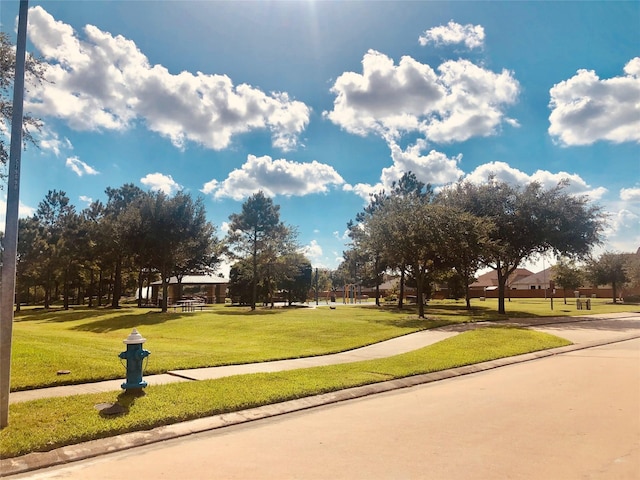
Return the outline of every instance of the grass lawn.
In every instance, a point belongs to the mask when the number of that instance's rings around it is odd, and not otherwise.
[[[117,355],[126,348],[122,342],[135,327],[147,340],[144,347],[152,352],[144,374],[162,373],[168,370],[266,361],[334,353],[366,345],[420,330],[445,324],[455,320],[419,320],[410,311],[384,310],[371,307],[319,308],[263,309],[252,312],[245,308],[218,306],[209,311],[188,313],[168,313],[134,308],[112,309],[25,310],[16,317],[13,334],[11,387],[13,391],[47,386],[123,378],[126,372]],[[70,375],[57,375],[58,370],[70,370]]]
[[[117,355],[126,348],[122,341],[136,327],[146,339],[145,348],[152,351],[144,374],[162,373],[169,370],[255,362],[327,354],[359,347],[416,331],[452,323],[495,320],[505,320],[512,317],[554,316],[599,313],[629,310],[629,305],[613,305],[604,299],[594,299],[592,311],[576,310],[574,298],[566,306],[561,299],[555,299],[553,312],[547,299],[520,299],[507,302],[507,316],[497,315],[497,299],[488,299],[483,302],[474,299],[472,312],[465,310],[463,301],[432,301],[426,309],[427,319],[418,319],[412,306],[400,311],[396,307],[354,306],[339,306],[335,309],[322,308],[260,309],[252,313],[246,308],[218,306],[204,312],[162,314],[155,310],[124,308],[119,310],[75,308],[67,311],[59,310],[25,309],[16,316],[13,333],[11,387],[13,391],[48,386],[123,378],[126,373]],[[70,375],[57,375],[58,370],[69,370]]]
[[[384,359],[274,373],[241,375],[214,380],[147,387],[145,396],[134,398],[113,392],[33,401],[10,405],[9,426],[0,431],[0,457],[9,458],[35,451],[44,451],[88,440],[107,437],[127,432],[151,429],[157,426],[244,409],[381,381],[451,368],[568,344],[566,340],[543,333],[522,329],[501,327],[469,331],[416,351]],[[95,404],[117,402],[125,407],[125,413],[115,417],[103,418],[95,408]]]

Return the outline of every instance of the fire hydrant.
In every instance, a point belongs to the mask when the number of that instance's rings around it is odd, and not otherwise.
[[[124,390],[141,389],[147,386],[147,382],[142,380],[143,366],[143,360],[149,356],[150,352],[142,348],[142,344],[147,340],[141,336],[135,327],[129,336],[122,342],[127,345],[127,351],[119,353],[119,359],[126,359],[126,382],[121,385]]]

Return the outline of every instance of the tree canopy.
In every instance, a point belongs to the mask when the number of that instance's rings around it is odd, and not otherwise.
[[[297,248],[295,230],[280,221],[280,206],[273,203],[272,199],[260,191],[250,197],[243,203],[241,213],[235,213],[230,216],[229,232],[227,236],[227,242],[231,247],[233,255],[239,259],[250,259],[251,265],[251,309],[255,311],[258,294],[258,286],[262,271],[262,277],[270,278],[275,274],[279,256],[294,253]],[[271,289],[271,282],[267,282],[267,288]]]

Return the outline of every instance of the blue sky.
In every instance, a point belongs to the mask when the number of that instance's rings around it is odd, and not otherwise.
[[[262,188],[281,207],[281,220],[299,228],[299,238],[314,266],[336,268],[346,245],[346,223],[362,209],[369,193],[383,189],[409,169],[436,188],[463,177],[480,183],[490,174],[517,184],[535,180],[550,186],[568,177],[572,194],[587,194],[611,215],[604,249],[634,252],[640,245],[640,2],[372,2],[54,1],[30,1],[29,16],[29,50],[42,56],[48,64],[48,82],[30,87],[25,108],[44,120],[39,148],[29,147],[22,157],[21,214],[29,215],[50,189],[64,190],[80,211],[92,200],[105,200],[104,189],[132,182],[144,189],[183,190],[204,198],[209,218],[223,237],[230,213],[239,212],[246,197]],[[1,0],[0,11],[2,29],[14,36],[19,1]]]

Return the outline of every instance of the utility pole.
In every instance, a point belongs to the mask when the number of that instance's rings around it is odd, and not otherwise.
[[[8,424],[11,360],[12,334],[15,292],[19,197],[22,138],[23,106],[25,63],[28,0],[21,0],[20,4],[16,47],[13,91],[13,106],[7,192],[7,199],[4,247],[2,269],[2,287],[0,295],[1,302],[0,309],[0,428],[5,428]]]

